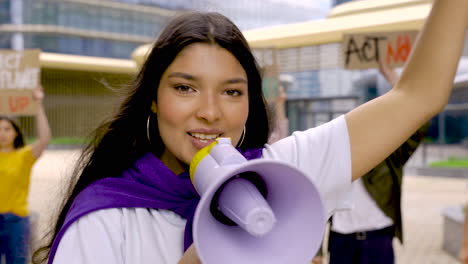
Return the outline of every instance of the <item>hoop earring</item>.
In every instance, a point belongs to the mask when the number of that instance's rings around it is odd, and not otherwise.
[[[237,145],[236,146],[236,147],[240,147],[242,144],[245,138],[246,131],[246,127],[244,126],[242,133],[241,138]]]
[[[150,143],[151,146],[151,144],[150,134],[149,127],[151,115],[151,113],[150,113],[147,119],[146,129],[148,142]]]

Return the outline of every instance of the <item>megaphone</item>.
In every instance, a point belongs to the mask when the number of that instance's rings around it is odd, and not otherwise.
[[[286,264],[294,264],[309,263],[321,245],[325,228],[325,214],[320,195],[312,181],[300,171],[284,162],[264,159],[247,160],[232,146],[229,138],[218,138],[215,142],[199,151],[192,160],[190,167],[190,175],[193,183],[201,198],[195,213],[193,223],[193,239],[200,261],[205,264],[247,264],[251,263]]]

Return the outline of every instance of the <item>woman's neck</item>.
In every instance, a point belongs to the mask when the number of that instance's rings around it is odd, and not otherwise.
[[[12,146],[0,146],[0,153],[7,153],[15,151],[15,148]]]
[[[163,153],[161,156],[161,160],[171,171],[177,175],[178,175],[188,170],[187,166],[182,163],[173,155],[166,150],[165,149]]]

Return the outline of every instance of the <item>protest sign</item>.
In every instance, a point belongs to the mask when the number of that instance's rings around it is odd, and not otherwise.
[[[344,35],[342,46],[342,52],[344,67],[346,69],[360,69],[377,68],[380,60],[392,67],[399,67],[404,65],[409,56],[411,49],[415,42],[418,31],[406,31],[404,32],[386,32],[376,33],[350,34]]]
[[[37,105],[32,98],[33,90],[40,85],[40,69],[39,56],[40,50],[32,50],[15,51],[11,50],[0,50],[0,114],[15,115],[32,115],[36,113]]]

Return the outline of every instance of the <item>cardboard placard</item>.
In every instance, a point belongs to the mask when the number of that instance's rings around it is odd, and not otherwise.
[[[33,99],[32,95],[34,89],[40,85],[40,67],[39,56],[40,52],[37,48],[32,50],[15,51],[11,50],[0,50],[0,114],[15,115],[31,115],[35,114],[37,108],[37,104]]]
[[[353,34],[348,34],[344,35],[342,45],[343,65],[345,69],[359,69],[378,68],[380,58],[385,63],[392,67],[398,67],[403,66],[406,61],[409,57],[410,52],[415,42],[418,32],[416,31],[405,31],[403,32],[387,32],[375,33]]]
[[[34,101],[32,95],[32,90],[22,90],[4,89],[0,91],[0,114],[15,115],[30,115],[35,114],[37,109],[37,105]]]

